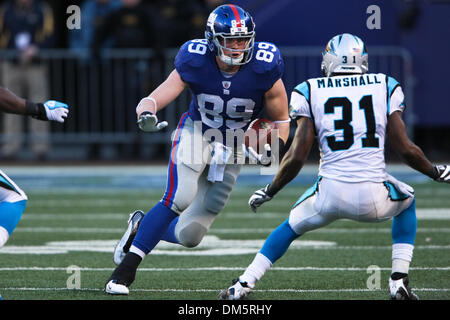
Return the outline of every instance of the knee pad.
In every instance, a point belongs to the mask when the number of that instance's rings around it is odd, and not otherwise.
[[[191,222],[191,223],[181,227],[179,231],[177,232],[176,236],[180,243],[184,246],[190,248],[196,247],[200,243],[207,231],[207,228],[197,222]]]
[[[222,182],[218,183],[216,182],[207,192],[205,196],[205,207],[209,212],[217,214],[223,209],[229,197],[235,183],[235,179],[233,175],[229,174],[225,174]]]

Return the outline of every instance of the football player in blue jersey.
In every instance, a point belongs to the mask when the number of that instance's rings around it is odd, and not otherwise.
[[[0,170],[0,248],[5,244],[16,227],[19,222],[28,200],[26,195],[4,172]],[[55,121],[63,123],[68,115],[69,109],[67,105],[63,103],[51,100],[44,103],[35,103],[18,97],[7,89],[0,87],[0,110],[7,113],[27,115],[40,120],[47,121]]]
[[[220,6],[212,11],[208,18],[205,35],[206,39],[189,40],[180,49],[175,59],[175,68],[164,82],[137,106],[138,125],[141,130],[149,132],[159,131],[167,126],[167,122],[159,122],[156,113],[178,97],[187,86],[193,95],[188,111],[182,115],[173,137],[172,149],[169,162],[167,187],[162,199],[146,214],[139,210],[130,216],[127,230],[115,249],[114,261],[118,266],[106,283],[105,291],[110,294],[128,294],[139,264],[161,239],[188,247],[197,246],[227,201],[243,164],[237,160],[239,152],[234,147],[236,132],[243,133],[252,121],[260,116],[264,110],[278,130],[278,150],[272,150],[274,154],[282,151],[289,134],[289,121],[287,95],[282,79],[284,63],[279,51],[273,43],[255,42],[255,25],[251,16],[241,8],[232,4]],[[263,163],[269,161],[269,155],[249,149],[246,153],[253,161]]]

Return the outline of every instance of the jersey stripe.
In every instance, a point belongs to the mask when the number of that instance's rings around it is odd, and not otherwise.
[[[184,113],[181,118],[179,123],[177,129],[173,143],[172,150],[170,158],[170,163],[169,167],[167,189],[162,200],[162,202],[165,206],[169,208],[172,206],[178,183],[177,168],[176,159],[175,159],[178,147],[179,139],[186,120],[187,120],[188,113]]]

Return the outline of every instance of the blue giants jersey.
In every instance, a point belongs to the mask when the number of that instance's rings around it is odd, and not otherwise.
[[[209,50],[206,39],[199,39],[186,42],[181,48],[175,59],[175,67],[183,80],[189,85],[192,95],[192,99],[189,109],[189,116],[195,121],[203,121],[203,131],[210,128],[222,131],[239,129],[246,130],[250,122],[256,118],[262,112],[264,95],[282,75],[284,68],[284,62],[277,47],[271,43],[261,42],[255,42],[253,57],[249,63],[242,65],[237,73],[230,77],[224,77],[217,65],[214,53]]]

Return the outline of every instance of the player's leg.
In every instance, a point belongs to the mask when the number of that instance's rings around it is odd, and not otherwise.
[[[272,266],[277,260],[283,256],[292,242],[300,236],[309,231],[323,227],[339,217],[332,211],[326,211],[322,210],[323,204],[327,198],[327,189],[322,187],[319,193],[319,184],[323,184],[318,181],[313,187],[307,190],[297,202],[292,209],[288,218],[270,234],[260,251],[242,275],[237,279],[233,280],[233,285],[227,290],[222,291],[219,295],[219,299],[228,299],[232,300],[245,298],[255,285]]]
[[[403,195],[392,185],[385,183],[388,188],[391,202],[396,201],[402,204],[394,210],[391,234],[393,242],[392,251],[392,271],[389,280],[390,298],[396,300],[418,300],[417,294],[413,293],[409,285],[409,267],[412,260],[417,227],[415,199],[411,197],[407,197]]]
[[[199,185],[197,195],[192,203],[177,219],[173,221],[165,236],[165,240],[174,239],[179,243],[186,247],[196,247],[201,241],[218,215],[223,209],[232,191],[241,168],[241,165],[230,164],[225,167],[223,181],[217,181],[212,183],[207,180],[207,169],[199,179]]]
[[[128,287],[134,280],[137,267],[145,256],[155,247],[162,237],[171,223],[193,200],[197,192],[197,183],[200,176],[206,165],[201,163],[195,166],[186,163],[182,161],[183,157],[181,150],[186,149],[191,142],[189,132],[193,130],[193,122],[185,115],[181,119],[174,137],[168,171],[168,181],[166,191],[163,197],[141,220],[129,251],[115,270],[108,281],[106,288],[106,293],[117,294],[128,294]]]
[[[369,205],[366,210],[360,209],[359,215],[353,219],[360,221],[374,222],[383,221],[393,218],[392,231],[393,246],[392,247],[392,272],[389,281],[390,293],[391,299],[417,299],[417,297],[410,289],[408,276],[409,266],[412,259],[417,226],[414,198],[407,194],[402,193],[398,187],[388,182],[382,183],[364,183],[357,189],[362,190],[369,187],[368,192],[364,192],[359,198],[368,198],[363,201]],[[344,217],[352,219],[349,211]],[[373,206],[372,210],[369,206]]]
[[[408,279],[409,266],[412,260],[417,226],[416,212],[415,207],[415,200],[412,196],[402,193],[399,187],[389,182],[385,182],[381,184],[373,184],[372,187],[373,202],[376,207],[374,211],[376,212],[375,221],[381,221],[393,218],[392,229],[391,235],[393,240],[392,253],[392,271],[389,279],[390,299],[417,299],[417,295],[413,293],[409,285],[409,277]]]
[[[27,201],[27,197],[23,191],[5,174],[0,169],[0,248],[3,247],[17,226],[25,209]]]

